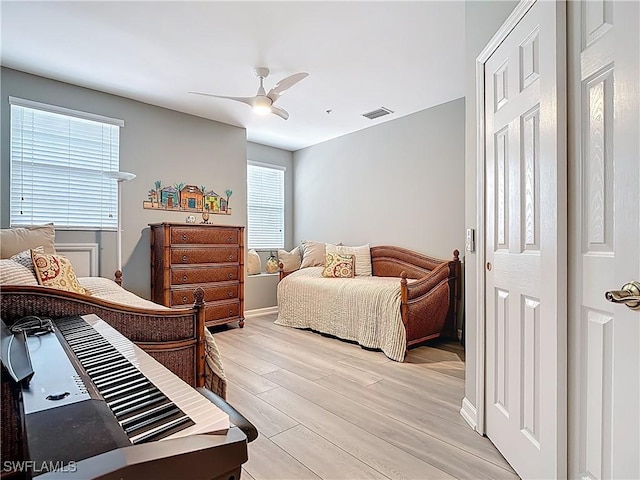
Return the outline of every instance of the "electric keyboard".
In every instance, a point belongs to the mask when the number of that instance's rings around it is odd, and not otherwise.
[[[29,457],[34,464],[73,465],[76,472],[63,468],[64,478],[110,478],[126,478],[126,471],[137,472],[130,478],[172,478],[178,464],[188,470],[179,472],[195,479],[193,469],[202,470],[202,478],[217,478],[224,470],[214,473],[221,466],[215,450],[226,450],[226,458],[222,463],[228,468],[230,459],[235,457],[237,470],[247,458],[246,436],[231,424],[227,414],[95,315],[55,319],[55,332],[27,338],[34,374],[29,385],[22,388],[24,420]],[[37,477],[43,479],[54,476],[54,472]],[[212,471],[204,467],[217,465]],[[197,458],[198,466],[190,465]]]

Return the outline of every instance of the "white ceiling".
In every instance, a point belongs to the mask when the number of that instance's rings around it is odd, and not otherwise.
[[[374,2],[115,2],[1,1],[2,65],[8,67],[246,128],[248,140],[293,151],[464,96],[464,1]],[[277,104],[291,113],[287,122],[274,115],[257,116],[246,104],[188,94],[188,90],[235,96],[254,96],[259,85],[251,69],[264,65],[272,70],[264,85],[267,90],[283,77],[305,70],[309,76],[282,95]],[[396,113],[371,121],[360,115],[383,106]]]

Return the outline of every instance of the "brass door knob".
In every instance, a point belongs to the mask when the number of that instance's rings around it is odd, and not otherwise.
[[[605,292],[605,298],[612,303],[622,303],[631,309],[636,310],[640,310],[640,282],[632,281],[623,285],[621,290],[614,290]]]
[[[488,271],[491,271],[492,269],[492,264],[489,262],[487,262],[486,267]]]

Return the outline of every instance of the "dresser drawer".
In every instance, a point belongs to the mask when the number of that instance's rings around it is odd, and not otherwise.
[[[232,262],[239,262],[239,252],[238,248],[221,248],[213,247],[209,248],[203,247],[188,248],[171,248],[170,259],[172,265],[179,264],[217,263]]]
[[[207,322],[215,320],[220,320],[232,318],[237,318],[239,315],[239,301],[231,303],[219,304],[210,304],[205,306],[205,319]]]
[[[239,284],[236,282],[222,285],[210,286],[203,286],[204,292],[204,302],[212,302],[224,300],[229,300],[238,298],[239,294]],[[171,306],[184,305],[192,305],[195,301],[193,288],[171,288]]]
[[[239,280],[239,266],[214,266],[198,267],[186,266],[184,267],[171,267],[171,285],[178,285],[204,283],[208,283],[224,281]]]
[[[222,229],[203,227],[200,228],[196,227],[187,228],[183,227],[172,227],[170,236],[172,245],[187,244],[214,244],[239,245],[239,233],[237,229]]]

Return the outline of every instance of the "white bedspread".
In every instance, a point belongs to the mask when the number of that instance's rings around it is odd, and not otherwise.
[[[113,281],[109,279],[101,277],[80,277],[78,279],[81,285],[90,292],[92,296],[98,298],[116,303],[139,308],[159,310],[170,310],[170,308],[155,303],[145,299],[119,286]]]
[[[275,323],[279,325],[301,328],[307,328],[348,340],[355,341],[364,347],[380,349],[392,360],[403,362],[406,350],[406,334],[401,317],[400,279],[391,277],[360,277],[344,279],[322,277],[322,267],[311,267],[299,270],[285,277],[278,285],[278,317]]]

